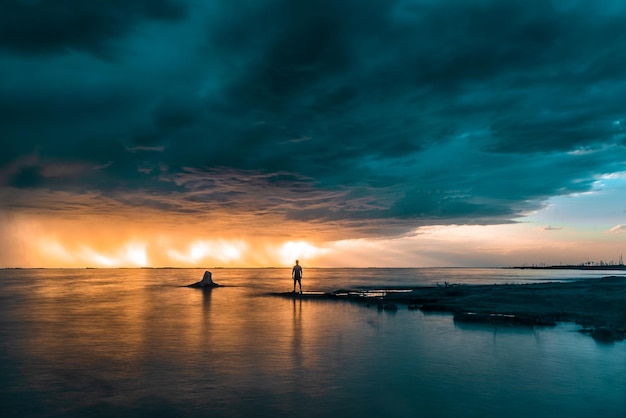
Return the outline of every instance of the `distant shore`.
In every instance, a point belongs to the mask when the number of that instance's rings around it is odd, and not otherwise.
[[[622,271],[626,270],[626,265],[620,264],[622,265],[561,265],[539,266],[519,266],[511,267],[511,269],[525,269],[548,270],[552,270],[556,269],[561,270],[600,270],[604,271],[609,270]]]
[[[581,332],[587,333],[599,341],[620,341],[626,339],[626,277],[610,276],[598,279],[589,279],[567,282],[553,282],[526,284],[484,285],[457,285],[453,284],[382,291],[340,290],[332,293],[312,292],[301,295],[289,293],[280,293],[275,295],[307,299],[321,298],[350,300],[377,306],[380,310],[396,311],[399,305],[406,305],[410,309],[418,309],[424,312],[444,312],[453,313],[455,321],[485,323],[497,326],[550,326],[560,322],[573,322],[582,326]]]

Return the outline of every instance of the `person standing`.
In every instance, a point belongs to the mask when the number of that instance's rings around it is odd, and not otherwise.
[[[292,277],[294,282],[293,285],[293,293],[296,293],[296,282],[299,284],[300,294],[302,294],[302,287],[301,283],[302,275],[303,273],[302,268],[299,264],[299,260],[296,260],[294,266],[292,270]]]

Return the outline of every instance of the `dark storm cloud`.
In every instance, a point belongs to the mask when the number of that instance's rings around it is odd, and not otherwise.
[[[21,54],[48,54],[63,53],[71,49],[82,50],[100,55],[108,55],[111,42],[123,38],[138,23],[144,20],[179,20],[186,15],[186,2],[177,0],[138,0],[134,1],[118,0],[96,1],[68,0],[4,0],[0,6],[0,47]]]
[[[0,176],[5,187],[98,192],[129,206],[148,206],[165,212],[194,214],[214,210],[278,214],[287,220],[340,224],[364,234],[401,233],[421,225],[443,223],[502,224],[541,206],[549,197],[590,190],[596,175],[626,170],[626,84],[622,70],[626,61],[626,7],[619,2],[555,1],[329,1],[276,1],[248,2],[5,2],[0,62],[9,70],[0,85],[0,118],[4,134]],[[64,164],[75,170],[52,169]]]

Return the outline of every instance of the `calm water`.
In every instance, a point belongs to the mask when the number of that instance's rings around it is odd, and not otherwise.
[[[418,417],[626,417],[626,345],[622,342],[604,346],[579,333],[573,323],[551,328],[494,329],[488,326],[457,326],[449,315],[430,315],[402,309],[394,314],[343,301],[290,300],[267,295],[292,288],[289,269],[213,269],[214,281],[227,286],[208,292],[179,286],[200,280],[204,270],[0,270],[0,416],[78,416],[349,417],[413,416]],[[483,269],[305,269],[304,290],[335,290],[341,288],[411,286],[447,281],[453,283],[508,283],[606,276],[615,272],[547,271]]]

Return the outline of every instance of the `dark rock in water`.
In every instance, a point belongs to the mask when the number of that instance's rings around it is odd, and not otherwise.
[[[597,327],[591,330],[590,334],[595,340],[603,342],[608,342],[619,341],[624,340],[626,335],[623,330],[621,330],[609,327]]]
[[[452,310],[449,305],[437,303],[424,303],[421,307],[420,309],[425,312],[449,312]]]
[[[204,275],[202,280],[193,284],[185,286],[188,287],[196,288],[211,289],[216,287],[220,287],[220,285],[212,281],[212,273],[209,271],[205,271]]]
[[[609,326],[599,326],[594,328],[584,328],[578,331],[580,332],[592,336],[596,341],[600,342],[609,343],[626,339],[626,330],[624,329],[608,327]]]

